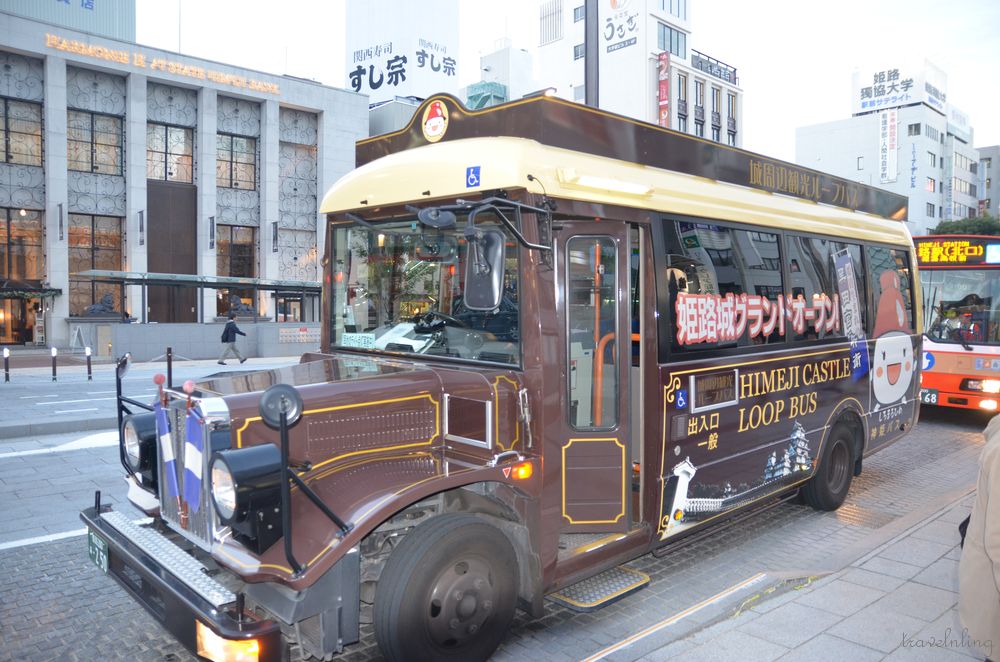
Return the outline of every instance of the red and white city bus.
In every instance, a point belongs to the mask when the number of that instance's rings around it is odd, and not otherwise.
[[[920,397],[923,404],[995,411],[1000,403],[1000,236],[937,235],[914,238],[922,287],[926,332]]]

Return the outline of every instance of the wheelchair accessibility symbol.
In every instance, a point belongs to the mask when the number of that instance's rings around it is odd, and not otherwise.
[[[480,176],[480,166],[473,166],[466,169],[466,188],[478,187],[481,183]]]

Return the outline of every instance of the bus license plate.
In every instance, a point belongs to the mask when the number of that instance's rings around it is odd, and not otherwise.
[[[93,563],[105,573],[108,572],[108,543],[102,539],[92,531],[88,532],[88,554]]]
[[[934,389],[921,389],[920,394],[920,399],[923,404],[938,405],[938,391]]]

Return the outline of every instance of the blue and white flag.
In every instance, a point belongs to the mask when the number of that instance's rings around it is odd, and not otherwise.
[[[179,497],[179,489],[177,479],[176,464],[171,440],[169,423],[166,413],[158,399],[154,406],[157,434],[160,446],[160,453],[167,479],[168,492],[171,497]]]
[[[202,475],[202,463],[203,443],[202,430],[198,416],[193,409],[189,409],[186,418],[186,439],[184,451],[184,499],[189,505],[192,512],[197,513],[200,507],[200,499]]]

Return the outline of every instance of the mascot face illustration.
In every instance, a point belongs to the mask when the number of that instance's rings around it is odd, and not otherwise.
[[[894,271],[886,271],[879,277],[882,290],[878,303],[875,329],[876,339],[872,364],[872,386],[875,397],[880,405],[890,405],[904,399],[911,386],[915,365],[912,342],[907,331],[909,327],[898,274]]]
[[[423,115],[422,128],[425,139],[429,142],[437,142],[443,137],[447,129],[448,123],[448,113],[447,108],[441,101],[433,101],[426,109]]]

